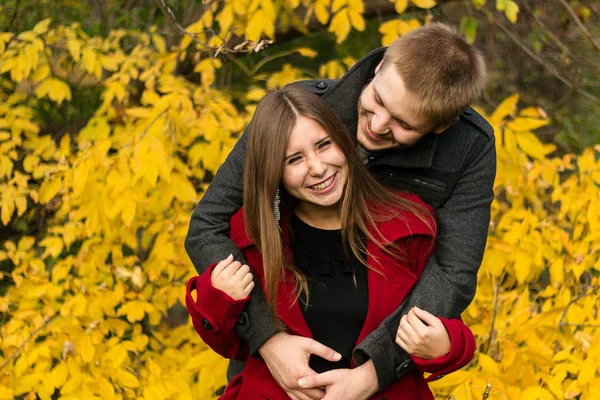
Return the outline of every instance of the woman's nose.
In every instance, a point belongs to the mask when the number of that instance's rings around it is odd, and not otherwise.
[[[326,170],[326,166],[324,162],[318,156],[314,156],[309,159],[309,164],[310,174],[314,176],[320,176],[324,174]]]

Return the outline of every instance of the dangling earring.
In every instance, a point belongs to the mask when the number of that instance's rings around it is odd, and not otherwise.
[[[280,228],[279,224],[281,217],[281,215],[279,207],[281,201],[279,188],[277,190],[275,195],[274,204],[274,215],[278,226],[280,231],[281,231],[281,226]]]

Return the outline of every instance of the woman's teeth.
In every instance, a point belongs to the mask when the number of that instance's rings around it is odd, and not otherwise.
[[[335,177],[335,175],[332,175],[330,178],[325,181],[321,183],[316,185],[310,186],[310,188],[316,191],[321,191],[325,189],[330,186],[333,182]]]

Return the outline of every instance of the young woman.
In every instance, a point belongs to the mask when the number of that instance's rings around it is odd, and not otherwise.
[[[368,399],[379,389],[375,378],[363,383],[360,367],[354,368],[352,354],[353,348],[399,306],[417,280],[434,248],[435,224],[431,209],[414,195],[390,193],[372,178],[356,151],[354,143],[333,111],[320,97],[293,86],[270,93],[259,103],[249,129],[244,176],[244,208],[232,217],[230,237],[243,252],[271,307],[273,317],[288,333],[313,338],[341,354],[341,361],[333,363],[316,357],[309,363],[317,373],[341,368],[355,376],[362,386],[360,399]],[[272,377],[267,366],[260,357],[248,354],[247,347],[235,334],[234,327],[254,285],[249,266],[241,264],[230,256],[187,283],[186,304],[195,328],[206,343],[224,357],[246,360],[245,370],[230,382],[222,398],[283,400],[289,398]],[[475,346],[472,332],[459,320],[439,319],[421,310],[413,310],[399,325],[397,343],[411,353],[418,370],[379,393],[377,399],[434,399],[426,381],[465,366],[472,358]],[[427,380],[423,376],[423,372],[433,373]],[[192,296],[194,289],[198,294],[195,301]]]

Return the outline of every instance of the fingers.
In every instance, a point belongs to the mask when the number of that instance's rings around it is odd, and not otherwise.
[[[241,265],[240,263],[240,267],[232,275],[241,281],[246,275],[250,275],[250,279],[252,276],[250,273],[250,267],[247,265]]]
[[[219,262],[213,269],[211,276],[214,277],[218,276],[224,269],[232,263],[233,259],[233,255],[231,253],[227,258]]]
[[[255,286],[254,281],[251,280],[244,289],[243,292],[243,297],[248,297],[252,291],[254,287]]]
[[[414,351],[414,349],[411,342],[403,331],[399,329],[396,335],[396,343],[405,351],[409,354],[412,354]]]
[[[427,325],[436,327],[440,325],[441,324],[443,325],[440,319],[425,310],[423,310],[417,307],[413,307],[413,311],[416,316],[427,324]]]
[[[324,398],[325,396],[325,391],[315,388],[309,388],[311,389],[294,390],[293,393],[299,400],[319,400]]]
[[[399,331],[401,330],[406,336],[409,341],[413,343],[417,342],[419,340],[419,336],[415,331],[409,321],[407,315],[404,315],[401,319],[399,327]]]
[[[407,318],[408,322],[416,334],[420,337],[424,337],[426,336],[427,328],[428,328],[419,318],[415,313],[413,308],[412,308],[407,315]]]
[[[329,386],[335,382],[337,374],[337,370],[332,370],[319,374],[305,377],[298,379],[298,385],[303,388],[317,388]]]
[[[307,350],[310,354],[313,354],[318,356],[329,361],[334,362],[341,360],[341,354],[330,348],[312,339],[308,339],[309,343]]]

